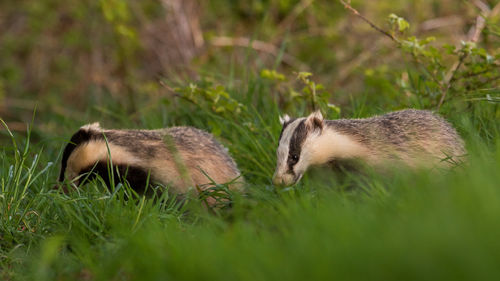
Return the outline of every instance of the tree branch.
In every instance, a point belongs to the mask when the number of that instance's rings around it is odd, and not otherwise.
[[[228,46],[235,47],[233,46],[251,48],[258,51],[270,54],[277,57],[280,53],[280,49],[273,44],[262,41],[256,40],[252,40],[248,38],[244,37],[234,37],[218,36],[220,37],[215,37],[210,41],[211,45],[218,47],[224,47]],[[305,70],[309,69],[309,67],[294,57],[286,53],[283,53],[282,58],[283,62],[295,68]]]
[[[364,21],[370,25],[370,26],[384,35],[388,37],[393,41],[399,44],[399,40],[391,34],[376,25],[361,14],[348,3],[347,4],[344,0],[340,0],[340,1],[344,6],[344,7],[350,11],[355,15],[359,17]]]

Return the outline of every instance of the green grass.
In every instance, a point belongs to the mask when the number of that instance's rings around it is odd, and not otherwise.
[[[500,136],[499,70],[500,50],[499,14],[493,15],[497,1],[431,1],[352,1],[353,7],[375,24],[395,36],[404,44],[398,46],[347,10],[339,1],[263,0],[241,1],[227,0],[193,1],[201,5],[189,22],[199,26],[205,43],[192,61],[176,66],[169,51],[184,47],[185,43],[166,42],[169,18],[164,1],[78,1],[31,0],[25,1],[0,1],[0,119],[11,124],[14,134],[0,126],[0,280],[393,280],[496,280],[500,274]],[[66,195],[53,188],[59,173],[62,150],[73,133],[83,124],[99,121],[104,128],[156,128],[186,124],[210,131],[228,148],[246,179],[246,194],[230,194],[233,207],[207,212],[195,198],[182,205],[165,193],[146,198],[136,194],[130,186],[119,184],[109,191],[99,179]],[[408,107],[434,109],[449,85],[447,97],[439,113],[448,119],[465,139],[469,153],[466,163],[444,173],[399,170],[394,175],[351,174],[341,177],[323,169],[310,170],[295,187],[277,189],[271,184],[279,130],[278,114],[302,116],[311,112],[312,99],[328,118],[360,118]],[[276,52],[242,47],[215,47],[212,40],[222,36],[262,41],[276,47]],[[406,19],[412,27],[404,33],[392,29],[387,17],[393,13]],[[478,19],[485,15],[485,25],[476,44],[465,44]],[[309,84],[295,80],[300,70],[314,73]],[[26,132],[19,131],[19,123],[34,118]],[[158,76],[168,76],[167,87],[158,82]],[[190,92],[190,83],[197,83],[198,91]],[[283,63],[288,56],[299,63]],[[493,10],[488,17],[485,6]],[[429,38],[436,41],[422,45]],[[338,113],[328,103],[339,107]]]
[[[4,135],[14,143],[2,147],[0,155],[0,278],[8,280],[327,280],[496,280],[500,274],[500,149],[498,115],[498,104],[474,103],[467,107],[451,103],[444,113],[455,125],[466,140],[469,152],[467,163],[448,172],[437,173],[402,171],[387,177],[375,175],[353,175],[343,180],[332,178],[323,171],[310,172],[296,187],[279,190],[271,185],[270,178],[274,170],[276,142],[279,134],[278,108],[273,99],[270,87],[257,77],[241,90],[229,90],[229,94],[247,107],[240,113],[216,113],[211,106],[200,102],[198,106],[179,99],[146,102],[141,106],[144,110],[133,116],[128,115],[117,105],[103,106],[107,111],[93,109],[86,114],[102,121],[104,126],[152,128],[173,125],[192,125],[213,132],[230,150],[247,180],[247,195],[233,194],[233,208],[211,214],[200,208],[196,201],[180,207],[173,198],[148,199],[134,194],[128,186],[121,185],[109,192],[99,180],[68,194],[62,194],[52,188],[57,178],[61,151],[70,135],[82,122],[77,120],[59,124],[63,131],[60,136],[46,134],[35,126],[27,135]],[[361,105],[346,109],[350,116],[366,116],[384,111]],[[296,115],[306,113],[305,107],[298,104]]]

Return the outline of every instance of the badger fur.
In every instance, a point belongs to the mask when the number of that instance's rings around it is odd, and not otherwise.
[[[108,173],[112,164],[113,176],[117,184],[124,177],[133,188],[142,192],[146,187],[147,182],[156,182],[170,187],[170,191],[177,193],[185,193],[189,187],[198,187],[202,189],[213,181],[220,184],[230,182],[240,177],[240,173],[235,163],[223,146],[210,134],[201,130],[190,127],[176,127],[154,130],[113,130],[101,128],[97,122],[82,127],[73,135],[63,152],[59,181],[70,180],[78,186],[86,175],[99,174],[109,187],[111,177]],[[242,182],[239,178],[229,188],[239,188]]]
[[[291,118],[287,116],[280,118],[283,127],[279,139],[279,143],[277,151],[277,166],[273,178],[273,183],[277,185],[292,185],[300,179],[309,166],[328,164],[338,165],[346,161],[360,160],[368,165],[378,168],[401,164],[411,167],[423,167],[444,166],[453,161],[458,161],[460,156],[465,154],[463,141],[452,126],[442,118],[430,111],[409,109],[364,119],[352,119],[324,120],[320,112],[315,112],[304,118]]]

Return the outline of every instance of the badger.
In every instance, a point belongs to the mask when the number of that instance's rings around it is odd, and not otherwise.
[[[277,166],[272,180],[275,185],[289,186],[299,181],[309,166],[330,164],[334,167],[350,162],[361,163],[382,170],[387,167],[398,166],[402,164],[409,167],[424,167],[448,166],[452,163],[457,163],[465,153],[464,143],[453,127],[441,117],[426,110],[406,109],[364,119],[350,119],[324,120],[322,114],[317,111],[304,118],[291,118],[287,115],[279,118],[282,125],[277,152]]]
[[[241,175],[234,160],[230,157],[227,150],[210,133],[191,127],[175,127],[153,130],[128,130],[106,129],[101,128],[98,122],[83,126],[73,135],[63,151],[62,157],[61,168],[58,181],[70,180],[75,186],[81,185],[84,179],[98,175],[110,186],[112,178],[117,183],[124,179],[128,181],[131,187],[140,192],[144,191],[148,182],[161,184],[169,187],[169,192],[180,194],[185,194],[190,186],[202,189],[213,183],[221,184],[228,183],[230,189],[240,189],[242,185]]]

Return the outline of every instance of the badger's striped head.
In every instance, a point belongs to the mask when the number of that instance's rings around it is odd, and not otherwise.
[[[132,143],[136,139],[137,134],[129,133],[125,130],[106,130],[101,128],[98,123],[93,123],[81,127],[71,138],[70,142],[66,146],[63,152],[61,164],[61,168],[58,181],[62,182],[67,179],[76,187],[84,183],[80,179],[91,179],[98,175],[102,178],[107,185],[111,187],[111,178],[118,180],[118,176],[126,176],[126,180],[135,188],[140,189],[145,187],[148,180],[148,171],[142,168],[140,159],[136,156],[132,150],[138,151],[137,147],[128,147],[124,144]],[[138,134],[143,135],[147,133],[138,130]],[[110,164],[114,165],[110,170]],[[110,171],[112,171],[113,175],[111,177]]]
[[[279,119],[283,127],[279,139],[279,144],[277,150],[277,164],[273,179],[273,184],[287,186],[295,183],[301,178],[303,174],[312,163],[315,156],[314,143],[314,139],[320,136],[323,130],[323,118],[320,112],[316,111],[306,118],[291,118],[287,115]]]

